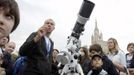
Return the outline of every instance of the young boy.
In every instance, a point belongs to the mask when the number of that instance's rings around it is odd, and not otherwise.
[[[16,29],[19,23],[20,19],[20,17],[18,5],[15,0],[0,0],[0,40],[2,37],[6,37],[7,36]]]
[[[92,68],[88,73],[87,75],[108,75],[108,73],[103,69],[102,68],[103,63],[102,58],[100,55],[96,54],[92,56],[91,62]]]
[[[129,71],[130,75],[134,75],[134,43],[129,43],[127,47],[127,49],[129,53],[126,54],[126,59],[128,71]]]
[[[0,0],[0,38],[1,40],[4,36],[5,37],[9,36],[10,33],[14,31],[17,27],[20,21],[20,17],[18,5],[16,1],[14,0]],[[0,66],[0,75],[4,75],[3,74],[4,69]],[[13,73],[10,74],[6,73],[6,75],[10,75]],[[2,62],[2,59],[1,60]]]

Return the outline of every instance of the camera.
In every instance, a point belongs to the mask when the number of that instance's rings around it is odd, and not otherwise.
[[[62,51],[61,51],[57,57],[57,61],[63,65],[65,65],[63,68],[61,75],[84,75],[83,72],[82,68],[81,67],[79,63],[78,65],[78,58],[80,54],[78,54],[79,49],[81,46],[81,41],[79,40],[80,36],[84,30],[85,23],[86,23],[88,19],[89,21],[89,18],[93,9],[95,5],[93,2],[86,0],[84,0],[80,9],[79,14],[78,12],[78,17],[76,21],[75,25],[71,34],[68,38],[66,48]]]

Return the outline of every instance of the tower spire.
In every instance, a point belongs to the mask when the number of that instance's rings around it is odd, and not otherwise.
[[[97,19],[95,19],[95,31],[98,31],[99,30],[97,24]]]

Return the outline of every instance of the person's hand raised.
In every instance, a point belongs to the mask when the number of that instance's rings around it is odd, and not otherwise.
[[[42,37],[46,35],[48,31],[48,26],[44,26],[46,25],[42,26],[42,27],[38,29],[36,37],[34,39],[35,43],[36,42]]]

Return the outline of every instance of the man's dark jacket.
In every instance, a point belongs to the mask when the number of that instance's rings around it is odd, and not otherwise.
[[[51,72],[51,64],[52,56],[51,58],[52,54],[53,47],[53,43],[50,39],[51,42],[51,46],[50,49],[49,56],[47,56],[48,54],[46,46],[45,38],[43,37],[36,43],[34,42],[34,38],[36,35],[36,33],[32,33],[27,39],[25,42],[20,48],[19,52],[20,56],[27,56],[28,60],[27,65],[23,73],[21,74],[24,75],[52,75],[50,74]]]

